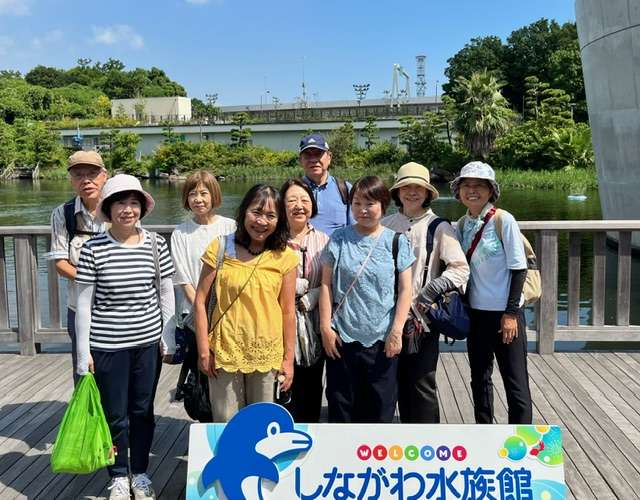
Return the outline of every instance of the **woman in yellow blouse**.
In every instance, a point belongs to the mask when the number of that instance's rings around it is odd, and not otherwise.
[[[295,304],[296,269],[299,261],[297,254],[287,246],[288,233],[286,223],[281,217],[281,198],[278,192],[270,186],[259,184],[250,189],[241,202],[238,212],[236,232],[222,240],[213,240],[202,257],[203,266],[194,301],[196,334],[200,370],[208,376],[214,422],[227,422],[240,408],[256,402],[273,401],[274,383],[277,375],[283,375],[281,390],[288,390],[292,383],[296,331]],[[207,315],[207,298],[210,290],[216,294],[217,302],[210,321]],[[219,244],[225,244],[224,259],[216,274]]]

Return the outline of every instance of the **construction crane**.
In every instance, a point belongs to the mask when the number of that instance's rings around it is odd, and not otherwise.
[[[400,64],[394,64],[392,72],[392,88],[390,96],[392,105],[399,106],[401,98],[406,98],[410,97],[410,77],[409,75]],[[405,77],[405,88],[401,90],[399,84],[399,76]]]

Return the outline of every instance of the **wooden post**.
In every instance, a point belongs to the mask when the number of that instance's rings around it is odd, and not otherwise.
[[[60,307],[59,285],[58,274],[55,267],[55,260],[49,260],[47,264],[48,301],[48,305],[50,324],[50,328],[61,328]],[[50,243],[51,239],[49,235],[46,239],[47,248],[50,248]]]
[[[568,262],[568,290],[567,288],[568,304],[567,308],[568,316],[568,326],[579,326],[580,283],[581,248],[581,233],[575,232],[569,232]]]
[[[630,305],[631,283],[631,231],[620,231],[618,243],[618,269],[617,292],[617,319],[616,324],[620,326],[629,326],[630,322]]]
[[[606,232],[603,231],[599,232],[595,232],[593,236],[593,277],[592,300],[592,322],[593,326],[600,326],[604,325],[605,300],[606,276]]]
[[[558,266],[558,232],[554,230],[542,230],[540,233],[540,250],[539,265],[541,273],[542,291],[542,296],[540,302],[540,321],[538,325],[537,353],[541,354],[552,354],[555,349],[555,331],[557,323],[557,294],[558,286],[557,282]]]
[[[6,264],[5,250],[4,246],[5,242],[3,237],[0,237],[0,329],[9,329],[9,315],[8,292],[7,287]]]
[[[20,351],[22,355],[36,355],[35,340],[35,329],[36,323],[34,303],[34,291],[33,270],[36,265],[35,250],[35,241],[34,237],[27,234],[15,235],[14,244],[16,284],[16,292],[18,311],[18,334],[20,345]]]

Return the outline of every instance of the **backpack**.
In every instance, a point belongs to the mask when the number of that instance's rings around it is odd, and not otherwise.
[[[75,236],[79,234],[82,235],[94,236],[101,233],[96,232],[77,230],[77,220],[75,212],[75,205],[76,197],[71,199],[64,203],[63,208],[64,217],[65,221],[65,227],[67,232],[68,238],[67,242],[71,242]]]
[[[527,271],[525,281],[523,288],[524,301],[524,305],[528,305],[534,303],[539,300],[542,294],[541,279],[540,272],[537,265],[537,258],[530,243],[521,231],[520,234],[524,247],[527,264]],[[496,234],[502,243],[502,214],[505,212],[501,209],[497,209],[494,215],[494,221]]]
[[[335,177],[335,178],[342,203],[346,206],[346,217],[345,221],[348,225],[349,221],[349,197],[350,191],[344,179]]]

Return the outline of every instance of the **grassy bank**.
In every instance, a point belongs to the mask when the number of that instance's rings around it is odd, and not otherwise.
[[[544,190],[561,189],[574,194],[598,188],[595,170],[584,170],[580,169],[552,171],[508,170],[496,169],[497,181],[505,188],[522,189],[540,189]],[[291,177],[298,177],[301,173],[301,167],[297,165],[293,166],[277,167],[268,166],[258,167],[250,167],[235,165],[228,165],[215,168],[215,173],[224,177],[229,180],[255,181],[264,180],[281,180]],[[366,175],[378,175],[387,180],[391,180],[397,169],[396,165],[380,164],[367,167],[331,167],[331,174],[352,181]],[[68,176],[65,168],[50,170],[41,171],[42,178],[51,179],[63,179]]]
[[[589,190],[597,189],[598,185],[596,172],[592,169],[579,169],[548,171],[514,170],[503,170],[497,169],[496,174],[497,180],[501,186],[517,189],[539,189],[546,190],[559,189],[567,191],[570,194],[579,194]]]

